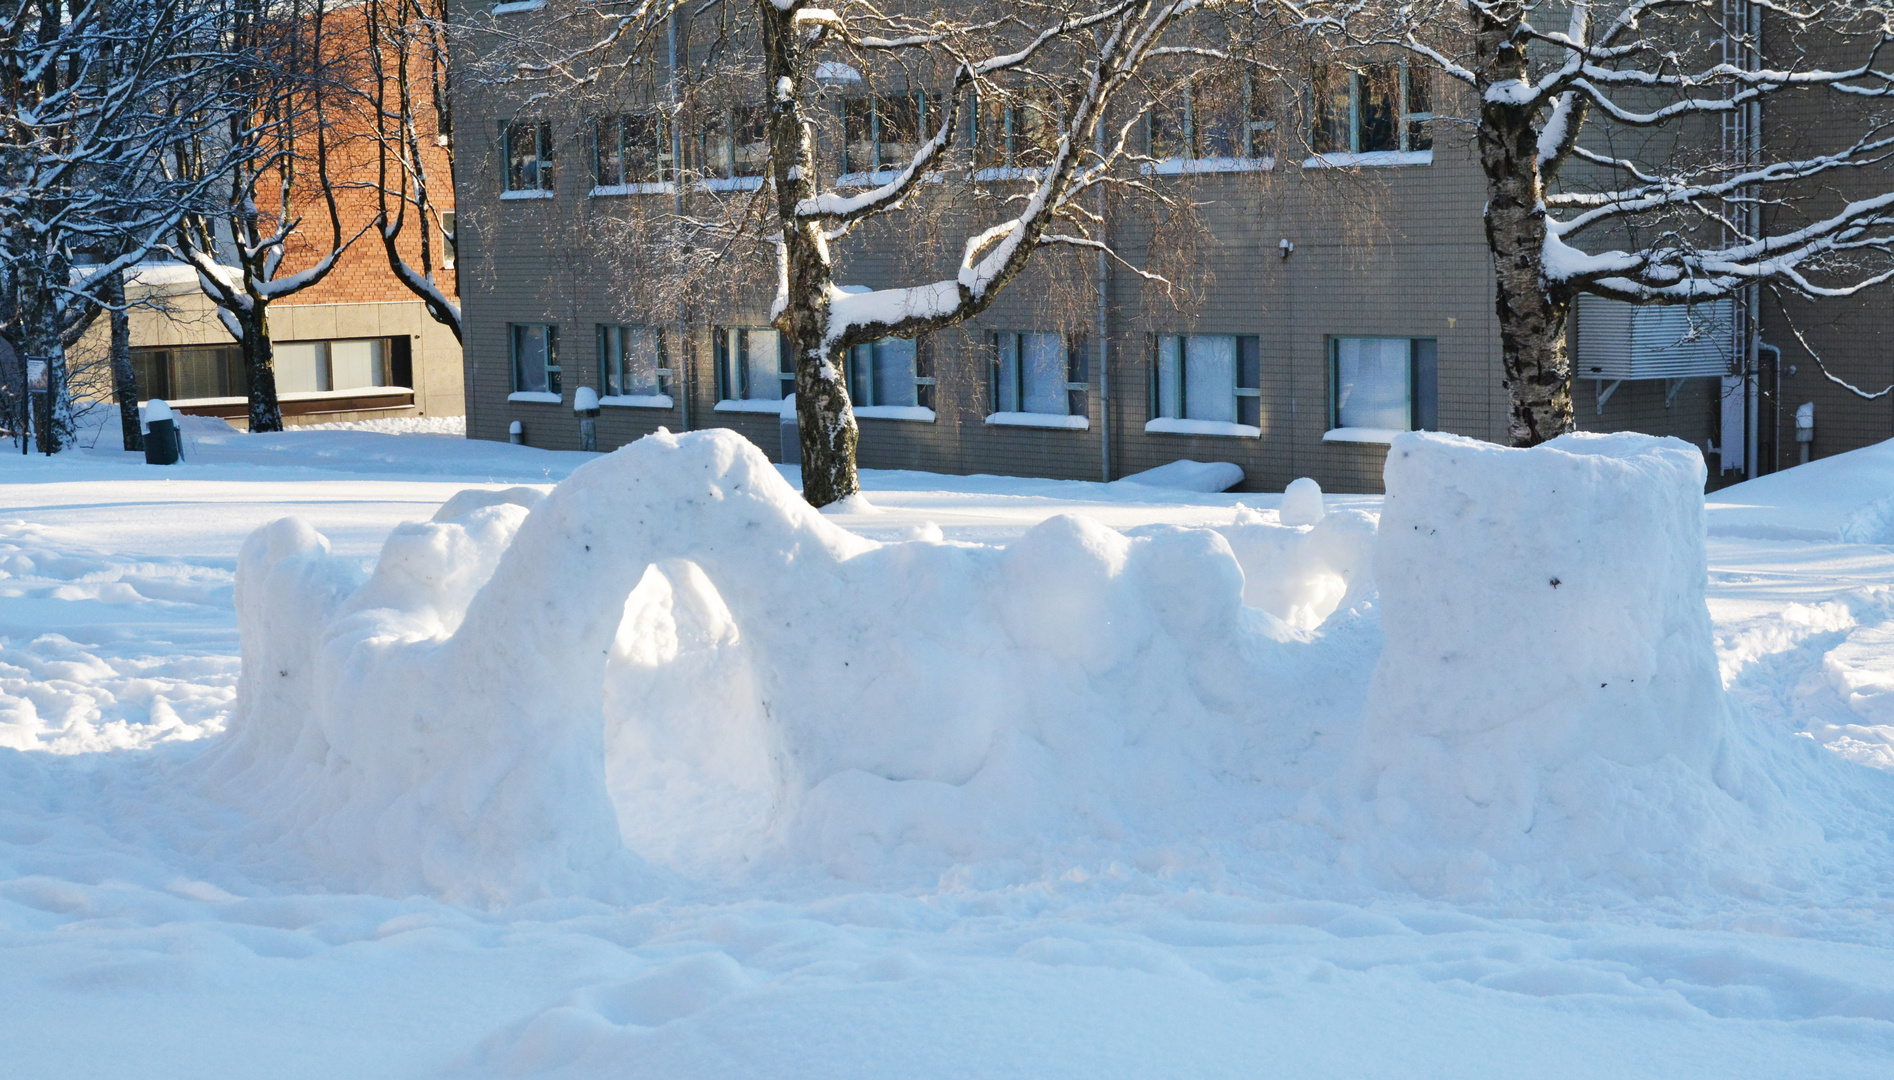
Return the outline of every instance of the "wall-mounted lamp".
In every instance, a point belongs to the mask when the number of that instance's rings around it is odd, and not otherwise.
[[[1287,238],[1280,239],[1279,248],[1281,258],[1285,260],[1293,253],[1295,246],[1293,242]]]

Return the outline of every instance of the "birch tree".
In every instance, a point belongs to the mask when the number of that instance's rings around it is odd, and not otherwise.
[[[475,72],[525,105],[593,89],[629,75],[655,85],[660,110],[678,124],[719,71],[731,95],[721,123],[751,132],[724,131],[767,157],[760,186],[749,192],[689,171],[688,161],[672,161],[680,179],[671,228],[650,231],[683,258],[718,259],[745,231],[767,242],[769,264],[756,276],[774,279],[772,322],[792,348],[804,495],[816,507],[847,498],[859,490],[855,459],[859,435],[844,370],[851,347],[946,329],[986,311],[1038,253],[1053,248],[1119,258],[1097,231],[1101,220],[1089,193],[1110,189],[1166,198],[1140,171],[1140,124],[1158,68],[1177,60],[1200,66],[1244,62],[1229,25],[1218,24],[1219,36],[1197,31],[1212,6],[1201,0],[1106,0],[929,8],[909,15],[858,2],[828,8],[805,0],[730,0],[690,6],[670,0],[588,0],[484,25]],[[984,189],[977,223],[940,216],[920,240],[948,269],[901,287],[847,292],[836,283],[839,252],[946,188],[974,181],[959,148],[972,109],[982,109],[1030,151]],[[838,86],[862,101],[855,122],[843,104],[839,141],[874,145],[873,161],[837,170],[818,133],[836,122]],[[690,184],[725,193],[723,218],[700,211],[683,197]],[[673,64],[662,63],[666,48],[675,52],[680,23],[687,39]],[[898,137],[880,138],[882,124],[899,129]],[[709,22],[711,29],[702,42],[691,32]]]
[[[218,198],[189,205],[172,234],[173,250],[196,269],[200,287],[239,349],[248,385],[248,424],[253,433],[283,429],[267,317],[270,304],[323,281],[357,233],[346,238],[329,172],[329,107],[335,58],[324,32],[332,0],[219,0],[220,34],[225,46],[223,92],[216,107],[219,126],[200,125],[169,149],[174,180],[219,187]],[[285,263],[294,242],[317,253],[309,264],[293,270]],[[306,229],[305,208],[312,203],[324,207],[326,220]]]
[[[363,104],[376,145],[376,227],[392,274],[424,305],[430,317],[462,338],[461,312],[456,301],[442,285],[442,271],[452,265],[453,229],[448,226],[453,194],[454,133],[450,77],[447,0],[370,0],[361,7],[366,39]]]
[[[1894,144],[1894,60],[1889,7],[1878,0],[1393,0],[1302,7],[1305,16],[1330,18],[1357,47],[1400,49],[1433,64],[1472,92],[1477,149],[1487,188],[1485,225],[1493,260],[1512,443],[1529,446],[1574,429],[1566,327],[1577,295],[1588,293],[1636,304],[1691,305],[1741,296],[1759,286],[1813,299],[1856,297],[1894,277],[1894,179],[1887,167]],[[1821,120],[1768,143],[1755,137],[1764,107]]]
[[[73,407],[67,351],[104,306],[122,313],[125,301],[115,288],[125,270],[146,257],[194,192],[169,183],[159,167],[160,150],[189,129],[189,121],[168,108],[170,101],[207,94],[195,80],[197,62],[217,48],[204,0],[126,0],[116,3],[17,0],[0,6],[0,329],[23,362],[6,380],[17,390],[30,378],[44,406],[35,426],[41,451],[56,453],[72,437]]]

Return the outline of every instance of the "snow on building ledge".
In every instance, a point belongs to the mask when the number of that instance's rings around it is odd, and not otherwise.
[[[759,399],[729,399],[716,402],[713,410],[718,412],[775,414],[785,416],[794,416],[793,403],[785,407],[785,400]]]
[[[936,421],[936,413],[932,408],[917,406],[887,406],[853,406],[853,412],[858,419],[871,419],[931,423]]]
[[[1274,157],[1252,158],[1228,157],[1206,158],[1170,158],[1142,164],[1139,171],[1144,175],[1186,175],[1245,172],[1272,171],[1276,163]]]
[[[984,417],[984,424],[999,426],[1009,426],[1052,429],[1089,430],[1089,418],[1085,416],[1015,412],[995,412]]]
[[[563,401],[562,394],[540,391],[517,391],[509,394],[507,401],[512,402],[530,402],[559,404]]]
[[[1324,442],[1381,444],[1389,444],[1398,436],[1405,433],[1395,429],[1340,427],[1327,430],[1322,437]]]
[[[1257,438],[1262,434],[1261,427],[1230,422],[1169,418],[1159,418],[1147,421],[1144,427],[1145,433]]]
[[[600,407],[619,407],[669,409],[674,408],[674,399],[669,395],[614,395],[602,396],[598,400]]]
[[[651,182],[610,185],[595,185],[588,193],[588,197],[608,197],[649,194],[671,194],[674,190],[674,185],[669,182]]]
[[[1433,161],[1433,150],[1415,151],[1337,152],[1315,155],[1302,161],[1302,167],[1307,169],[1334,168],[1417,166],[1431,165]]]

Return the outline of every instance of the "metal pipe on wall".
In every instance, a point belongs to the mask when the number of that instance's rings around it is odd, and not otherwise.
[[[667,19],[668,72],[667,91],[671,113],[669,126],[672,153],[671,172],[674,216],[681,221],[684,212],[682,135],[678,124],[679,108],[678,78],[679,72],[676,15],[674,11]],[[680,299],[676,325],[677,355],[673,363],[673,377],[677,384],[681,430],[692,431],[690,410],[691,394],[692,351],[689,337],[687,301]]]
[[[1111,406],[1109,372],[1109,261],[1106,253],[1102,249],[1096,253],[1097,299],[1096,323],[1101,449],[1101,482],[1112,481],[1111,452]],[[1099,238],[1101,243],[1109,242],[1105,224],[1106,202],[1105,190],[1102,185],[1096,191]],[[1105,127],[1101,120],[1095,127],[1095,151],[1102,161],[1105,151]]]

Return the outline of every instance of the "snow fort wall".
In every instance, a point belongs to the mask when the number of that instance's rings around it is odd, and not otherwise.
[[[1160,528],[1129,537],[1082,518],[1053,517],[1005,549],[925,540],[880,545],[844,530],[810,508],[751,444],[730,432],[651,436],[584,466],[540,501],[519,491],[456,498],[436,518],[396,529],[364,584],[303,524],[279,521],[251,538],[239,569],[245,684],[230,737],[213,765],[215,787],[315,859],[318,872],[357,886],[502,904],[547,894],[637,886],[641,858],[689,871],[718,872],[769,857],[875,877],[906,858],[978,861],[1105,835],[1225,835],[1249,827],[1262,799],[1315,782],[1310,732],[1359,706],[1328,677],[1307,677],[1308,634],[1243,601],[1247,585],[1269,577],[1317,575],[1322,609],[1363,585],[1368,522],[1343,513],[1310,530],[1254,523],[1229,530],[1248,551],[1242,565],[1217,530]],[[1302,590],[1281,585],[1261,592],[1314,621]],[[1316,538],[1332,558],[1304,553]]]
[[[1702,455],[1682,441],[1631,434],[1568,435],[1531,450],[1504,448],[1451,435],[1403,434],[1391,445],[1375,566],[1386,644],[1376,668],[1355,761],[1343,778],[1353,837],[1367,848],[1376,871],[1428,891],[1457,892],[1604,879],[1635,889],[1669,890],[1730,863],[1754,861],[1775,808],[1767,785],[1747,783],[1722,689],[1706,603]]]

